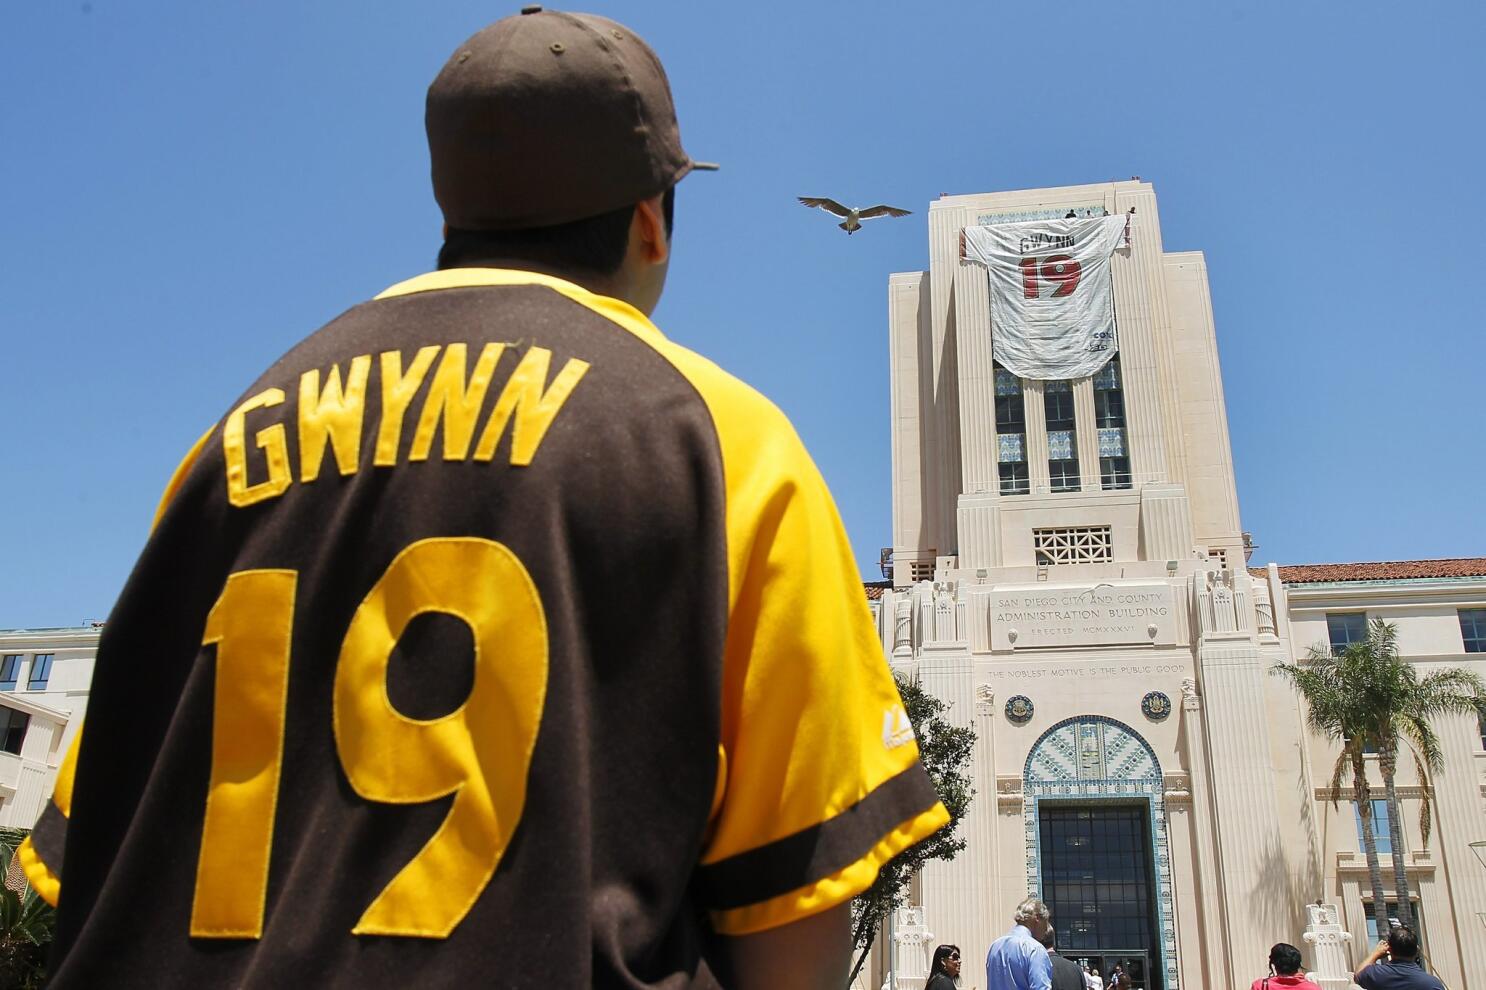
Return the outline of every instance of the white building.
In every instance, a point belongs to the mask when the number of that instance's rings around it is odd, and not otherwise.
[[[85,627],[0,630],[0,825],[31,828],[50,797],[59,763],[65,755],[85,711],[101,626],[98,622]]]
[[[974,807],[963,827],[969,845],[953,863],[931,865],[915,886],[922,927],[966,952],[964,988],[984,982],[977,962],[1010,924],[1010,909],[1031,890],[1048,900],[1065,954],[1107,970],[1118,961],[1142,988],[1243,987],[1263,972],[1273,942],[1302,944],[1307,902],[1337,903],[1356,947],[1368,946],[1367,889],[1353,807],[1324,800],[1337,750],[1307,731],[1297,694],[1270,666],[1355,631],[1356,617],[1381,616],[1398,624],[1402,653],[1418,664],[1486,665],[1486,560],[1248,569],[1203,255],[1164,251],[1155,192],[1149,183],[1127,182],[939,198],[929,210],[930,269],[889,277],[894,522],[891,587],[871,590],[885,649],[893,664],[952,705],[951,716],[976,730]],[[1441,720],[1447,766],[1433,782],[1435,833],[1427,850],[1416,833],[1422,787],[1406,771],[1404,842],[1428,958],[1452,988],[1486,988],[1486,870],[1467,844],[1486,837],[1481,730],[1471,718]],[[1085,273],[1083,290],[1111,290],[1118,349],[1096,373],[1066,379],[1019,377],[997,362],[1010,348],[1014,317],[992,324],[993,287],[965,229],[1017,223],[1026,300],[1070,294],[1080,269],[1059,238],[1070,222],[1106,216],[1129,225],[1100,282]],[[899,974],[923,973],[912,958]]]

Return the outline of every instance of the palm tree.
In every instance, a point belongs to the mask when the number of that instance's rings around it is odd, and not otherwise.
[[[1388,915],[1373,826],[1371,790],[1366,775],[1365,753],[1376,751],[1384,784],[1398,916],[1403,925],[1413,924],[1402,842],[1396,775],[1400,739],[1410,749],[1425,796],[1420,809],[1420,831],[1426,847],[1433,827],[1428,794],[1429,772],[1438,772],[1443,766],[1442,750],[1430,720],[1437,715],[1478,713],[1486,704],[1486,682],[1472,672],[1448,667],[1420,678],[1415,666],[1398,656],[1396,627],[1376,618],[1369,625],[1366,639],[1335,653],[1321,645],[1312,646],[1302,664],[1276,664],[1275,671],[1291,679],[1308,703],[1308,722],[1314,731],[1341,743],[1343,749],[1334,767],[1329,796],[1334,807],[1340,800],[1343,779],[1350,768],[1373,900],[1373,912],[1379,934],[1387,931]]]
[[[16,850],[27,835],[27,829],[0,828],[0,870],[6,881],[0,888],[0,984],[6,987],[27,988],[39,987],[44,979],[46,955],[53,933],[55,921],[55,910],[21,879],[13,881],[12,867]]]

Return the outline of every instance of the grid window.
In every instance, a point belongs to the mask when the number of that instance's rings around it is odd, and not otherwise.
[[[1046,381],[1044,388],[1044,404],[1047,428],[1050,433],[1056,431],[1072,431],[1075,427],[1075,418],[1074,399],[1071,381],[1067,380]]]
[[[35,654],[32,661],[27,686],[29,690],[46,690],[55,654]]]
[[[1372,825],[1377,853],[1381,856],[1391,856],[1393,849],[1393,840],[1387,810],[1387,800],[1374,800],[1370,801],[1372,808]],[[1354,814],[1358,838],[1359,851],[1363,849],[1361,808],[1354,801]]]
[[[0,749],[15,755],[20,755],[29,723],[30,715],[4,706],[0,706]]]
[[[1101,481],[1102,490],[1122,490],[1132,488],[1132,480],[1126,431],[1126,420],[1119,363],[1119,359],[1115,356],[1093,377],[1096,425],[1098,429]]]
[[[1044,385],[1044,408],[1048,441],[1048,459],[1051,491],[1056,492],[1079,491],[1081,487],[1076,436],[1074,397],[1071,380],[1048,381]]]
[[[1026,448],[1025,404],[1022,380],[1001,366],[995,365],[995,405],[999,486],[1001,495],[1014,495],[1029,494],[1030,487]]]
[[[1465,609],[1458,612],[1465,653],[1486,653],[1486,609]]]
[[[1132,478],[1129,457],[1100,457],[1101,486],[1103,490],[1123,490],[1132,488]]]
[[[1111,530],[1108,526],[1037,529],[1033,531],[1037,565],[1104,562],[1112,560],[1112,547]]]
[[[1039,809],[1042,894],[1057,918],[1064,918],[1065,954],[1121,950],[1139,952],[1158,945],[1154,930],[1153,893],[1148,814],[1145,808],[1137,806],[1062,806],[1050,803]]]
[[[1028,464],[1023,463],[1003,463],[998,466],[1001,494],[1008,495],[1027,494],[1030,490],[1030,482]]]
[[[1330,647],[1333,655],[1338,655],[1351,645],[1365,641],[1367,634],[1367,619],[1365,613],[1328,613],[1326,617]]]
[[[6,654],[0,662],[0,690],[7,691],[14,691],[17,685],[19,671],[22,659],[22,654]]]
[[[1413,917],[1413,928],[1418,938],[1421,951],[1425,951],[1425,930],[1421,901],[1411,898],[1411,906]],[[1375,919],[1372,912],[1372,903],[1364,902],[1363,907],[1370,944],[1375,944],[1380,940]],[[1399,921],[1397,901],[1387,901],[1386,910],[1391,926]]]

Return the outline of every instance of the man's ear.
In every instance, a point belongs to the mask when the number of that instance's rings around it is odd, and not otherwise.
[[[665,229],[662,204],[663,194],[636,203],[632,230],[644,260],[653,264],[664,264],[669,256],[669,239]]]

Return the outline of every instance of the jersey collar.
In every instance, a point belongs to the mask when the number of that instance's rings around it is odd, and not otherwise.
[[[663,335],[643,313],[623,300],[598,294],[567,280],[540,273],[519,270],[491,268],[454,268],[425,273],[394,285],[375,296],[377,300],[442,289],[493,286],[539,285],[552,289],[641,337],[664,339]]]

